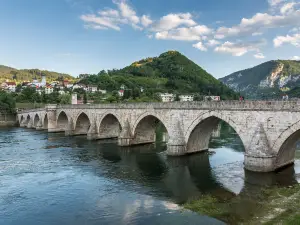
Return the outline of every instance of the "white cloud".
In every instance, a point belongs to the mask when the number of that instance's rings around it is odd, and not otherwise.
[[[225,53],[230,54],[234,56],[241,56],[247,53],[247,52],[254,51],[259,52],[260,50],[259,48],[263,45],[265,44],[265,40],[261,40],[261,41],[252,42],[244,43],[233,43],[228,41],[219,46],[216,47],[214,51],[217,52],[221,53]]]
[[[277,36],[273,41],[275,47],[279,47],[283,45],[284,43],[288,43],[293,45],[297,47],[300,47],[300,32],[299,34],[295,34],[291,36],[290,35],[282,36]]]
[[[180,13],[178,14],[169,14],[165,16],[162,17],[158,22],[153,24],[152,30],[158,32],[163,31],[167,31],[178,27],[183,25],[186,26],[190,27],[196,25],[196,22],[192,19],[192,15],[189,13]]]
[[[106,9],[108,10],[99,11],[99,13],[101,16],[110,17],[119,17],[119,12],[117,10],[111,9]]]
[[[135,11],[127,4],[126,0],[123,0],[119,1],[115,1],[115,5],[116,3],[118,7],[122,16],[127,19],[134,24],[136,24],[140,22],[140,20],[138,16],[137,16]]]
[[[294,11],[294,6],[298,3],[292,2],[288,3],[287,3],[282,6],[280,10],[280,11],[282,14],[286,14],[290,13]]]
[[[119,18],[103,17],[96,16],[95,14],[88,14],[86,15],[82,15],[80,18],[86,23],[85,27],[87,28],[100,29],[106,29],[110,28],[119,31],[120,29],[119,25],[121,22]]]
[[[201,36],[209,34],[213,31],[207,27],[203,25],[197,25],[199,26],[190,27],[188,28],[184,27],[170,30],[166,31],[157,32],[155,35],[156,39],[171,40],[190,41],[198,41],[202,39]]]
[[[216,33],[215,38],[222,39],[227,37],[238,36],[243,36],[261,32],[265,29],[285,27],[296,26],[300,26],[300,10],[297,10],[285,15],[271,15],[267,13],[259,13],[255,14],[252,18],[246,19],[248,18],[243,18],[239,24],[235,26],[229,27],[220,27]]]
[[[194,41],[201,40],[201,37],[197,35],[190,35],[190,33],[187,29],[189,28],[179,28],[175,30],[174,30],[158,32],[155,34],[155,38],[161,40],[171,40],[188,41]]]
[[[294,56],[290,59],[293,60],[300,60],[300,56]]]
[[[273,7],[274,6],[276,6],[281,3],[285,1],[286,0],[268,0],[269,5]]]
[[[254,57],[257,59],[263,59],[266,57],[262,54],[264,53],[259,52],[255,54],[254,53]]]
[[[295,27],[288,32],[293,33],[300,32],[300,27]]]
[[[261,32],[255,32],[251,34],[253,35],[251,36],[260,36],[264,34]]]
[[[141,30],[143,29],[140,25],[139,27],[140,20],[141,19],[137,16],[135,11],[127,4],[126,0],[120,0],[118,1],[112,1],[117,5],[118,9],[118,10],[109,8],[104,10],[99,11],[98,14],[86,14],[81,16],[80,18],[86,23],[84,26],[85,28],[98,29],[108,29],[121,30],[120,25],[122,24],[126,24],[131,25],[134,29]]]
[[[199,49],[201,51],[207,51],[207,49],[203,44],[202,42],[199,42],[195,44],[194,43],[193,47]]]
[[[141,18],[141,22],[144,27],[147,27],[153,23],[153,22],[150,18],[149,16],[143,15]]]
[[[220,44],[220,42],[214,39],[209,40],[206,44],[207,46],[212,47],[213,47]]]

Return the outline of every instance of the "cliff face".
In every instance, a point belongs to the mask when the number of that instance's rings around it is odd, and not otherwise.
[[[219,80],[236,91],[240,92],[250,97],[258,97],[264,94],[269,94],[278,91],[288,91],[293,88],[300,84],[300,61],[284,60],[278,60],[274,61],[271,61],[264,63],[252,68],[236,72],[225,77]]]

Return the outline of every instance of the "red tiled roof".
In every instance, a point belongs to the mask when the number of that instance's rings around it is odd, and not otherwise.
[[[7,85],[16,85],[16,83],[14,82],[6,82]]]

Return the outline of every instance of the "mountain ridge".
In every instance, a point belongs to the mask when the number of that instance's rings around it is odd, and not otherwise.
[[[261,97],[264,95],[272,96],[272,93],[277,95],[281,92],[288,91],[300,85],[300,61],[294,60],[271,60],[247,69],[238,71],[219,79],[222,82],[234,90],[242,93],[250,97]]]

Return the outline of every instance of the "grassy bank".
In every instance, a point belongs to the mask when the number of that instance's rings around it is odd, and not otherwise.
[[[184,208],[216,218],[229,224],[265,224],[269,225],[272,224],[296,225],[300,224],[300,185],[296,185],[289,187],[282,187],[262,188],[256,193],[246,192],[229,199],[223,198],[223,199],[214,197],[210,195],[203,195],[201,198],[192,200],[184,204]]]

